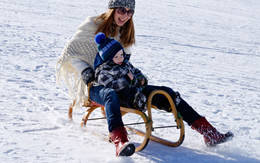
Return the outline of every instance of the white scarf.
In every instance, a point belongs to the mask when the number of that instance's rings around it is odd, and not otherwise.
[[[95,33],[97,29],[98,25],[95,21],[96,17],[88,17],[79,27],[75,34],[65,47],[62,53],[57,62],[56,69],[56,80],[58,84],[63,80],[68,88],[69,95],[72,100],[75,100],[75,107],[81,107],[88,95],[87,92],[86,86],[81,78],[81,72],[78,72],[76,68],[71,64],[72,59],[75,58],[79,59],[88,64],[93,68],[94,60],[96,55],[98,51],[96,43],[94,41]],[[131,53],[130,48],[125,48],[126,53],[129,54]],[[119,40],[119,35],[113,39]]]

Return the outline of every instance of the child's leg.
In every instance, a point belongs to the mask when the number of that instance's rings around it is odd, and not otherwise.
[[[114,90],[115,89],[107,88],[103,87],[105,86],[92,86],[90,90],[90,99],[100,104],[105,106],[106,114],[108,125],[109,132],[110,132],[116,128],[123,126],[123,124],[121,116],[119,100],[118,96]]]
[[[128,156],[132,155],[135,151],[135,147],[133,143],[129,143],[128,137],[127,136],[127,132],[124,127],[122,120],[120,109],[119,99],[117,94],[114,89],[108,88],[103,87],[105,86],[92,86],[90,89],[90,99],[102,105],[105,105],[107,121],[108,123],[109,134],[110,139],[114,144],[116,148],[116,156]]]
[[[131,107],[129,108],[133,107],[132,103],[136,92],[136,89],[127,87],[117,92],[120,102],[120,106],[127,107]]]

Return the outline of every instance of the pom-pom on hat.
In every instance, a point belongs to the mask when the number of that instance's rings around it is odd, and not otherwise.
[[[104,62],[109,61],[107,60],[112,60],[116,53],[122,49],[124,49],[123,48],[119,42],[114,39],[110,38],[107,38],[104,33],[100,32],[95,36],[95,41],[97,45],[100,57],[103,61]]]
[[[110,9],[119,7],[123,7],[128,8],[132,10],[135,10],[135,0],[109,0],[108,8]]]

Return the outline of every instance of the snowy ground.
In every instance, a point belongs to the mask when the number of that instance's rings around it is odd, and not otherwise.
[[[79,127],[82,110],[74,114],[75,120],[71,123],[67,118],[67,109],[70,102],[64,88],[55,86],[55,66],[57,58],[65,44],[70,38],[78,26],[87,16],[99,14],[105,10],[107,5],[107,0],[21,0],[0,0],[0,111],[0,162],[122,162],[126,163],[143,162],[197,162],[214,163],[218,162],[251,163],[260,162],[260,58],[260,2],[255,0],[227,0],[223,1],[213,0],[174,0],[163,0],[159,1],[149,0],[136,0],[136,12],[134,16],[136,28],[137,43],[134,49],[132,62],[148,76],[151,84],[170,86],[181,93],[184,98],[202,115],[206,116],[211,123],[218,129],[223,132],[230,130],[235,134],[235,138],[231,141],[213,148],[207,148],[203,143],[202,136],[192,130],[186,125],[186,136],[183,144],[177,148],[166,147],[153,142],[149,143],[146,149],[128,158],[116,158],[113,145]],[[159,114],[154,116],[155,120],[165,118]]]

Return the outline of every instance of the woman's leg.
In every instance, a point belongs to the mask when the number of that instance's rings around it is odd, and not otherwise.
[[[105,106],[107,120],[109,133],[110,132],[117,127],[119,127],[123,126],[120,109],[120,103],[117,94],[114,90],[115,89],[107,88],[103,87],[105,86],[92,86],[90,89],[90,99],[100,104]]]
[[[172,98],[177,110],[181,115],[182,116],[184,121],[188,123],[190,125],[195,121],[201,117],[188,103],[181,98],[178,92],[174,92],[171,88],[163,86],[159,86],[147,85],[143,91],[144,94],[148,97],[152,91],[157,90],[163,90],[167,92]],[[159,109],[164,110],[170,112],[170,105],[167,98],[165,96],[161,95],[155,95],[152,101],[152,104],[158,107]]]
[[[174,92],[171,88],[162,86],[152,86],[148,85],[144,90],[144,93],[147,97],[154,90],[163,90],[167,92],[172,98],[175,104],[177,110],[182,116],[184,121],[186,121],[191,127],[191,128],[195,130],[204,136],[204,141],[207,145],[212,146],[225,142],[234,136],[232,132],[228,132],[224,134],[223,134],[218,131],[207,121],[205,117],[200,116],[192,107],[188,105],[188,103],[181,98],[178,92]],[[159,96],[155,96],[152,102],[152,104],[160,108],[160,107],[167,111],[170,111],[166,109],[170,107],[170,105],[168,101],[165,97]]]

